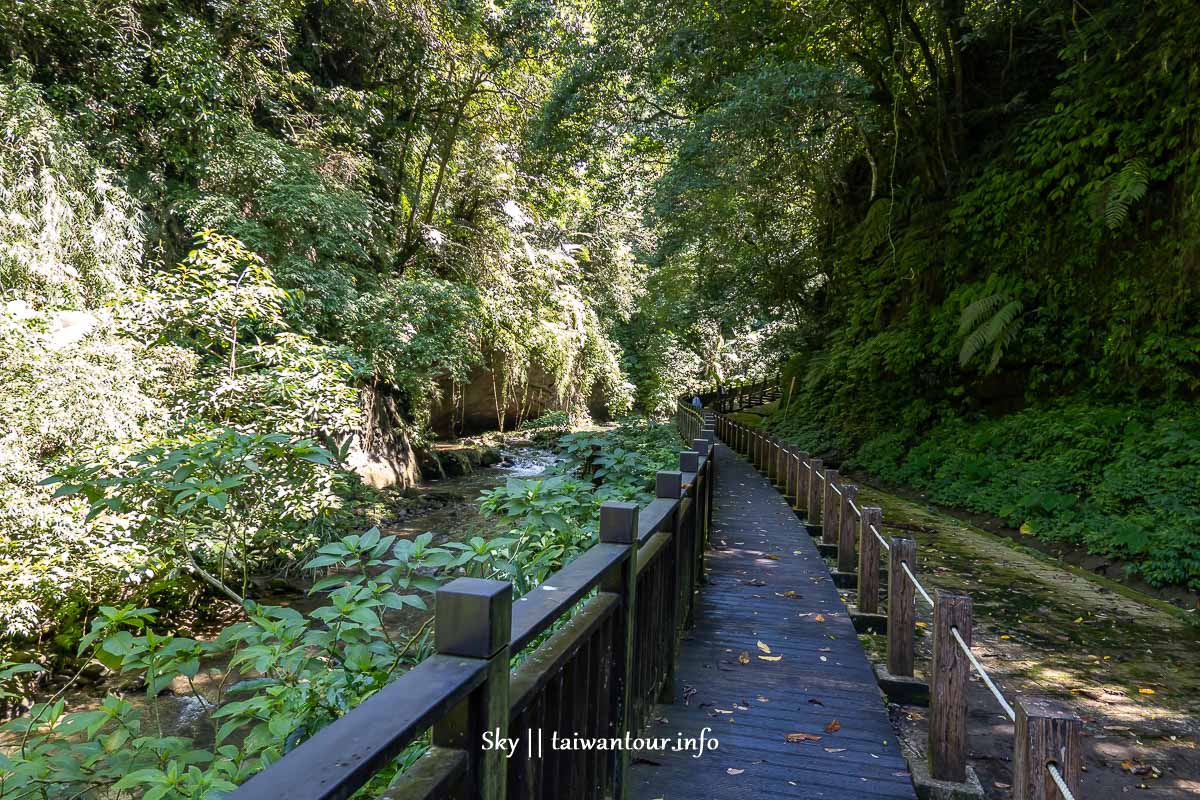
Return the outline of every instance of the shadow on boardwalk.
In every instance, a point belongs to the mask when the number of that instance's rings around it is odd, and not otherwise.
[[[817,548],[784,499],[750,465],[719,444],[711,548],[706,556],[709,584],[699,593],[694,630],[684,638],[673,705],[659,705],[647,736],[699,738],[705,727],[720,744],[697,759],[693,750],[644,752],[633,762],[630,796],[639,800],[691,800],[745,798],[914,798],[911,780],[872,671]],[[810,736],[799,741],[788,741],[788,733]]]

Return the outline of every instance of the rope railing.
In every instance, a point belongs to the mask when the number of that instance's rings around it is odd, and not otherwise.
[[[879,543],[886,551],[890,551],[891,547],[884,539],[880,533],[873,524],[868,526],[870,531],[875,537]]]
[[[951,632],[961,649],[1011,721],[1016,722],[1016,712],[993,681],[986,669],[973,653],[970,647],[963,638],[957,627],[953,627]]]
[[[840,481],[837,469],[825,468],[821,459],[797,450],[760,431],[717,415],[715,422],[718,435],[736,451],[745,454],[779,488],[814,537],[819,537],[823,555],[837,555],[837,570],[832,573],[836,586],[857,589],[857,606],[849,611],[860,632],[887,633],[887,663],[878,670],[884,693],[902,695],[912,691],[912,684],[924,685],[914,677],[915,628],[925,626],[916,619],[917,597],[933,609],[933,665],[929,672],[928,701],[933,707],[960,708],[962,713],[930,713],[928,754],[932,778],[959,783],[967,779],[966,714],[968,676],[973,669],[1015,727],[1014,783],[1027,787],[1024,797],[1044,797],[1052,781],[1063,800],[1081,798],[1079,753],[1080,719],[1067,708],[1047,700],[1023,697],[1012,703],[971,648],[971,597],[941,590],[931,593],[916,575],[916,540],[883,536],[882,509],[856,503],[857,486]],[[888,561],[885,614],[881,611],[880,560]],[[857,573],[852,561],[857,552]]]
[[[906,560],[900,562],[902,568],[912,583],[914,587],[931,608],[937,607],[932,598],[924,587],[916,577],[912,571]]]
[[[1062,797],[1066,800],[1075,800],[1075,797],[1055,763],[1051,762],[1046,765],[1049,774],[1055,783]]]

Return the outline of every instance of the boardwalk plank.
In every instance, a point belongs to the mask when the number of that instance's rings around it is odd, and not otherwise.
[[[695,629],[684,640],[678,669],[676,702],[658,706],[649,736],[696,738],[706,726],[720,742],[718,749],[693,759],[694,752],[647,751],[634,761],[630,786],[633,800],[759,797],[835,800],[916,797],[872,671],[815,543],[782,497],[751,466],[720,444],[716,451],[718,478],[714,492],[714,528],[706,561],[709,581],[697,597]],[[799,732],[822,736],[819,742],[788,743],[784,735]],[[836,719],[841,729],[829,734],[824,728]],[[751,663],[739,662],[744,651]]]

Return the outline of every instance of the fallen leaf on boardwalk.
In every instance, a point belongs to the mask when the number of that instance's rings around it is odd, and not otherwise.
[[[765,558],[771,560],[779,560],[780,557],[776,554],[769,554],[765,556]]]
[[[1151,688],[1145,688],[1143,687],[1138,690],[1140,694],[1144,694],[1149,695],[1155,694],[1155,690]]]
[[[764,653],[770,654],[771,652],[770,647],[760,640],[757,643],[757,648]]]
[[[844,752],[847,748],[835,748],[825,747],[823,751],[830,753],[835,753]]]
[[[919,628],[926,628],[928,624],[922,621],[915,621],[915,626]]]
[[[738,662],[744,665],[750,663],[750,658],[748,652],[744,651],[738,656]]]
[[[838,732],[841,728],[840,721],[835,719],[828,723],[825,727],[825,731],[830,734]]]
[[[769,656],[759,655],[758,658],[765,661],[772,662],[776,662],[781,660],[782,656],[777,655]]]
[[[1135,775],[1144,775],[1151,774],[1156,771],[1152,766],[1135,762],[1129,759],[1127,759],[1120,764],[1122,769]]]
[[[821,740],[822,736],[801,732],[797,732],[793,733],[785,734],[785,741],[792,743],[797,743],[807,741],[817,742]]]
[[[744,773],[744,769],[731,768],[726,769],[727,774],[734,776],[739,775]]]
[[[817,613],[814,618],[816,622],[825,622],[825,618],[823,614]]]

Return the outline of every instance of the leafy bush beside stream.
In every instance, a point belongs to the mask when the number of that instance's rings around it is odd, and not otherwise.
[[[483,496],[483,511],[507,523],[505,535],[434,546],[431,532],[409,540],[372,530],[322,545],[305,567],[324,575],[310,589],[325,601],[312,612],[245,602],[246,618],[207,641],[155,633],[159,613],[152,608],[104,606],[79,645],[82,666],[69,683],[0,730],[0,798],[118,798],[137,795],[145,800],[197,800],[221,796],[371,696],[430,653],[429,624],[402,624],[427,608],[427,599],[443,581],[458,575],[509,579],[520,596],[596,541],[600,505],[607,500],[650,501],[655,471],[673,466],[679,447],[673,426],[629,419],[613,431],[568,434],[559,441],[566,458],[546,477],[515,479]],[[110,691],[93,709],[68,710],[68,694],[89,664],[102,663],[126,689]],[[42,670],[39,665],[0,663],[0,700],[17,698],[21,679]],[[364,791],[379,790],[425,749],[425,740],[416,742]],[[198,710],[197,729],[183,732],[166,720],[171,708],[182,701]],[[209,492],[183,497],[213,511]]]

